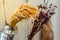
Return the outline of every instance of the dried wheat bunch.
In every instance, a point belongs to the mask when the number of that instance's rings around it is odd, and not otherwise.
[[[31,18],[29,17],[35,18],[38,13],[38,9],[36,7],[29,4],[23,4],[19,5],[19,8],[15,11],[11,17],[10,22],[9,20],[9,25],[13,27],[11,28],[15,28],[15,25],[20,21],[24,19],[26,19]]]

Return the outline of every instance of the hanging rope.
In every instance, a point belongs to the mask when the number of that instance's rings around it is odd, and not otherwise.
[[[7,23],[6,16],[5,5],[5,1],[3,0],[3,7],[4,11],[5,23]]]

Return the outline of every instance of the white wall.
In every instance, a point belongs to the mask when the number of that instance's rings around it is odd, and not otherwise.
[[[32,27],[31,26],[31,22],[30,21],[24,22],[26,21],[22,22],[21,22],[17,24],[18,28],[18,32],[15,36],[14,40],[27,40],[27,36],[29,32],[27,31],[30,31]],[[48,3],[52,3],[57,5],[59,7],[56,9],[56,13],[52,18],[53,29],[54,29],[55,40],[60,40],[60,30],[59,32],[60,28],[59,25],[60,27],[59,22],[59,18],[60,14],[59,16],[60,7],[59,4],[60,0],[49,0],[50,2]],[[9,21],[10,17],[15,9],[17,8],[19,4],[25,3],[25,0],[5,0],[6,2],[6,9],[7,21]],[[0,0],[0,30],[3,28],[4,24],[4,14],[2,2],[4,0]],[[40,4],[41,3],[43,3],[43,0],[29,0],[29,3],[36,6]],[[39,38],[40,34],[39,36],[37,35],[41,32],[37,33],[37,34],[34,39],[35,40],[39,40]]]

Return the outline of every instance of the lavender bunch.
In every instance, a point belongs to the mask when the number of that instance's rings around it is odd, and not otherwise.
[[[28,37],[28,40],[32,40],[33,37],[37,32],[43,28],[43,26],[42,25],[47,23],[51,18],[52,15],[55,14],[55,8],[57,8],[57,6],[55,4],[54,7],[51,3],[48,7],[45,5],[40,4],[38,7],[39,11],[39,14],[36,18],[38,19],[35,19],[32,30]]]

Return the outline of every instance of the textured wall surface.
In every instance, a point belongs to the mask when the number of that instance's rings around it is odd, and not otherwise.
[[[59,13],[60,9],[60,3],[59,5],[60,0],[49,0],[49,4],[52,3],[57,5],[58,7],[56,10],[56,14],[53,16],[51,20],[52,20],[53,27],[55,38],[55,40],[60,40],[60,30],[59,32],[60,28],[60,26],[59,28],[60,24],[59,26],[60,20],[59,22],[60,18],[59,20],[60,16],[59,18],[60,14],[59,16],[60,11]],[[18,32],[15,36],[14,40],[27,40],[27,34],[28,36],[30,29],[31,31],[32,25],[31,27],[32,23],[29,21],[26,22],[26,21],[23,22],[21,22],[17,24],[18,28]],[[6,13],[7,21],[9,22],[10,17],[14,11],[18,6],[20,4],[25,3],[25,0],[5,0],[6,4],[5,6],[6,8]],[[4,24],[4,17],[3,4],[2,5],[3,1],[2,3],[3,0],[0,0],[0,30],[3,28]],[[27,3],[29,3],[36,6],[44,2],[42,1],[44,0],[29,0],[29,2]],[[33,39],[34,40],[39,40],[40,36],[39,38],[40,34],[39,36],[40,32],[38,32]]]

